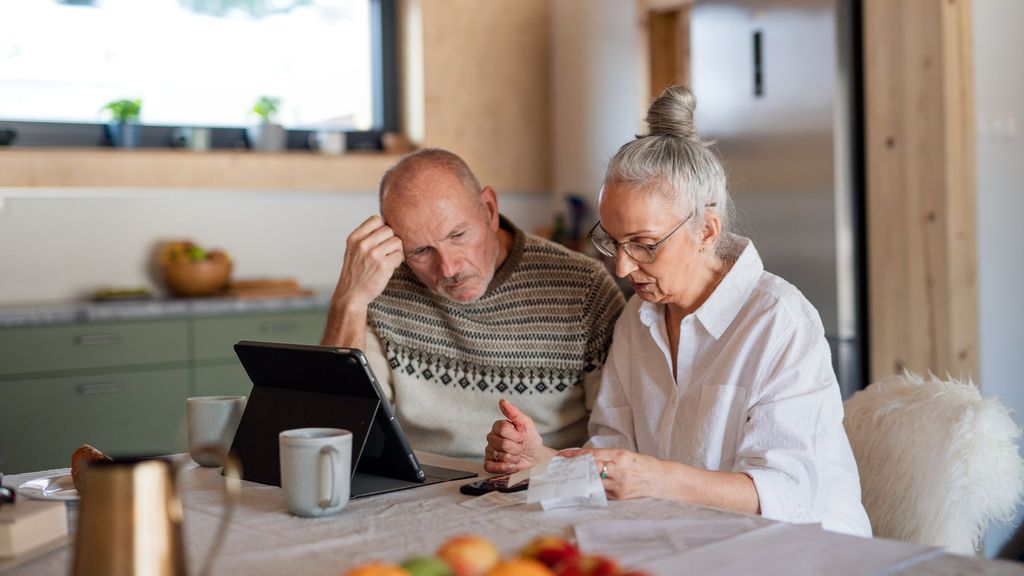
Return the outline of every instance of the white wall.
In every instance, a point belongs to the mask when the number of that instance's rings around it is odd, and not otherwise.
[[[0,189],[0,304],[69,299],[86,296],[101,286],[128,287],[155,286],[149,271],[154,246],[159,240],[189,238],[205,246],[225,248],[234,259],[234,278],[273,277],[295,277],[305,286],[329,290],[337,279],[348,233],[377,209],[376,192],[332,194],[328,193],[155,190],[114,192],[98,190],[36,189]],[[499,196],[500,210],[529,232],[548,220],[549,193],[505,194]]]
[[[1019,222],[1024,210],[1024,37],[1019,32],[1024,19],[1024,3],[1019,0],[980,0],[973,3],[975,94],[977,133],[977,188],[978,272],[980,347],[980,377],[978,381],[984,394],[998,396],[1016,412],[1015,419],[1018,425],[1024,424],[1024,389],[1019,361],[1023,342],[1024,312],[1021,295],[1024,284],[1024,260],[1020,255],[1020,248],[1024,243],[1024,229]],[[986,555],[991,556],[997,553],[1015,527],[992,525],[986,543]],[[1024,514],[1019,514],[1016,523],[1020,524]]]

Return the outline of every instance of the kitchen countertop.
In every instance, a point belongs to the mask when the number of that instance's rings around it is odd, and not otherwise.
[[[144,320],[177,317],[187,317],[252,313],[269,313],[327,309],[332,294],[328,291],[318,291],[311,296],[246,299],[230,298],[155,299],[151,300],[97,303],[85,301],[58,302],[17,305],[0,305],[0,328],[7,327],[34,326],[113,321]]]

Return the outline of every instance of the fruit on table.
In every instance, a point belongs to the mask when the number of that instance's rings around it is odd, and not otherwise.
[[[465,535],[452,537],[440,547],[436,554],[448,564],[455,576],[482,576],[499,562],[500,554],[496,548],[490,541],[478,536]]]
[[[556,576],[616,576],[622,573],[621,569],[615,561],[602,556],[586,555],[573,558],[568,558],[554,566],[553,570]]]
[[[362,565],[346,572],[344,576],[410,576],[410,573],[402,567],[392,564],[380,562],[373,562],[371,563]]]
[[[501,562],[488,571],[485,576],[555,576],[553,572],[546,566],[537,560],[529,558],[515,558],[517,559],[508,560]]]
[[[578,558],[580,554],[577,547],[562,537],[554,535],[537,537],[519,552],[521,556],[537,560],[549,568],[571,559]]]
[[[424,557],[419,557],[408,560],[402,564],[402,568],[409,572],[412,576],[453,576],[452,571],[446,562],[435,556],[426,556]]]
[[[623,570],[615,560],[598,555],[582,555],[574,544],[561,536],[553,535],[537,537],[522,549],[519,557],[501,560],[499,551],[492,543],[483,537],[472,535],[461,535],[450,538],[438,549],[435,556],[420,556],[407,559],[402,566],[375,562],[352,569],[344,576],[647,576],[644,572]]]

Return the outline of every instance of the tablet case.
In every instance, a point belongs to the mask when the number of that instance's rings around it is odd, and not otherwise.
[[[352,465],[352,497],[392,491],[445,480],[472,477],[474,473],[420,465],[362,352],[356,349],[246,341],[239,341],[234,348],[253,385],[247,404],[230,450],[241,460],[243,479],[265,484],[280,485],[278,433],[290,429],[312,427],[344,428],[353,434]]]

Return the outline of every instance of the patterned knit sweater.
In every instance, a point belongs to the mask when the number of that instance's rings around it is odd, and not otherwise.
[[[506,398],[533,418],[548,447],[582,446],[587,437],[587,422],[616,319],[624,306],[624,298],[601,262],[536,236],[525,234],[502,216],[501,226],[513,233],[514,240],[507,257],[481,298],[468,304],[451,301],[428,290],[404,264],[396,271],[384,292],[369,307],[366,353],[373,369],[394,404],[397,418],[415,448],[462,458],[482,458],[487,435],[494,421],[503,418],[497,400]]]

